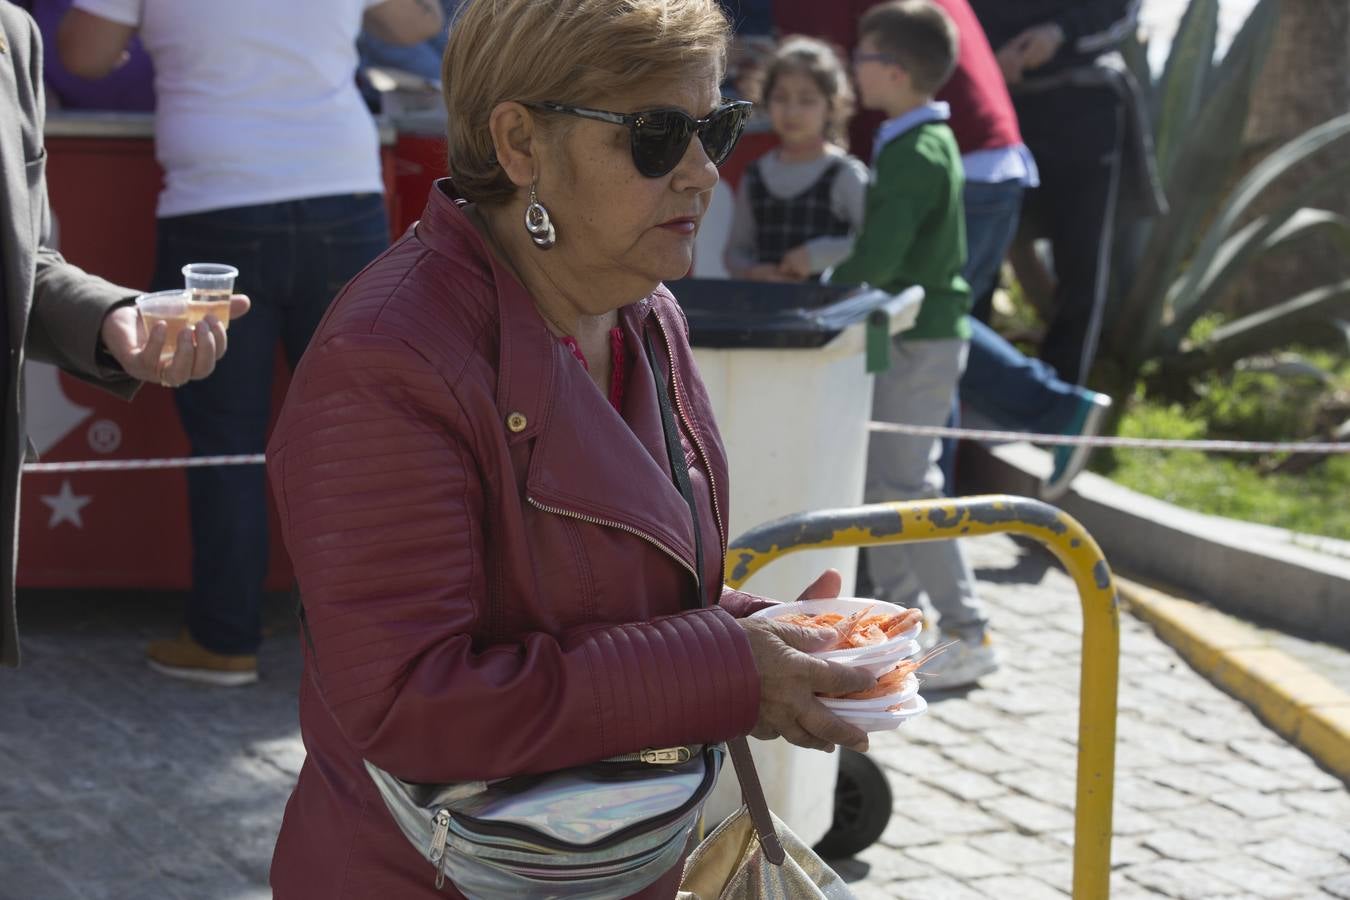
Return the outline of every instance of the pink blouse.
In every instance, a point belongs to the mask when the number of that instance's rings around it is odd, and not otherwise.
[[[612,359],[612,369],[609,392],[609,401],[614,408],[621,413],[626,373],[625,345],[622,330],[616,326],[610,332]],[[559,339],[571,352],[576,359],[589,371],[589,365],[576,339],[570,336],[564,336]]]

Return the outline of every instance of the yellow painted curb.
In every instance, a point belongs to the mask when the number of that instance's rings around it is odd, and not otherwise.
[[[1350,704],[1337,706],[1320,707],[1311,710],[1301,723],[1295,742],[1330,770],[1350,782]]]
[[[1270,646],[1257,630],[1214,610],[1116,576],[1118,592],[1137,616],[1150,624],[1163,640],[1175,648],[1197,671],[1251,707],[1273,729],[1306,752],[1333,773],[1350,783],[1350,693],[1286,654]]]

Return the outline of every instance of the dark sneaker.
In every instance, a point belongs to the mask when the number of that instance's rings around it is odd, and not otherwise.
[[[146,659],[152,669],[172,677],[221,686],[240,686],[254,683],[258,680],[257,655],[231,655],[215,653],[199,644],[184,630],[176,638],[152,642],[146,648]]]
[[[1084,445],[1071,446],[1067,445],[1053,448],[1053,470],[1040,489],[1040,498],[1047,501],[1053,501],[1065,493],[1074,478],[1087,464],[1092,448]],[[1106,415],[1113,403],[1110,396],[1079,387],[1079,408],[1069,426],[1061,433],[1067,436],[1092,437],[1099,432]]]

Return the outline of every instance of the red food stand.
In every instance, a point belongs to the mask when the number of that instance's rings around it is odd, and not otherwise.
[[[185,475],[183,469],[26,474],[23,481],[18,576],[20,587],[187,589],[190,585],[190,552]],[[163,176],[154,158],[152,117],[146,114],[53,112],[47,121],[48,189],[57,227],[56,242],[68,260],[131,289],[144,289],[153,275],[154,211]],[[130,404],[43,364],[29,363],[26,372],[30,432],[43,462],[179,457],[189,453],[169,391],[147,384]],[[444,141],[438,135],[398,134],[387,124],[382,127],[382,153],[392,226],[398,235],[420,214],[430,183],[444,171]],[[269,589],[289,588],[290,565],[278,536],[274,511]],[[289,379],[279,353],[273,406],[276,413]]]

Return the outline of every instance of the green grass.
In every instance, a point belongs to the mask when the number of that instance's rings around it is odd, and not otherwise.
[[[1350,541],[1350,456],[1340,455],[1301,475],[1265,474],[1232,458],[1190,451],[1123,450],[1117,453],[1115,466],[1108,476],[1131,489],[1196,511]],[[1129,412],[1122,422],[1121,435],[1145,437],[1196,437],[1193,420],[1186,419],[1178,407],[1163,408],[1144,405]],[[1168,432],[1155,426],[1163,422],[1180,426]]]
[[[1269,473],[1258,457],[1185,451],[1128,450],[1099,458],[1098,464],[1110,478],[1132,489],[1196,511],[1350,541],[1350,455],[1334,455],[1302,474]],[[1329,385],[1305,378],[1290,378],[1255,372],[1239,372],[1213,377],[1195,386],[1187,402],[1165,402],[1137,395],[1118,425],[1121,436],[1188,439],[1215,438],[1283,441],[1309,439],[1327,414],[1340,415],[1350,372],[1344,356],[1308,352],[1302,356],[1333,374]]]
[[[1350,357],[1343,349],[1296,347],[1278,357],[1285,362],[1296,360],[1326,372],[1326,381],[1290,373],[1276,376],[1250,362],[1276,363],[1277,357],[1251,361],[1234,372],[1213,373],[1189,384],[1166,383],[1155,364],[1147,368],[1117,427],[1121,437],[1295,441],[1320,439],[1328,429],[1350,418]],[[1273,459],[1253,455],[1207,454],[1195,451],[1120,450],[1094,454],[1092,469],[1129,488],[1194,511],[1350,541],[1350,454],[1336,454],[1301,474],[1269,473]],[[1013,278],[1007,286],[1012,313],[999,316],[995,327],[1004,332],[1022,333],[1036,327],[1036,313]],[[1224,319],[1215,313],[1197,320],[1188,338],[1200,344]],[[1035,348],[1023,347],[1024,352],[1035,354]]]

